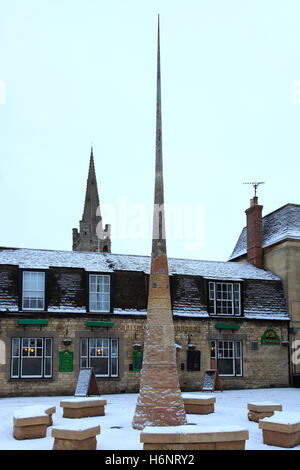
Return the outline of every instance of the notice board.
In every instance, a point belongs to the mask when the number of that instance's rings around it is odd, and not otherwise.
[[[67,351],[69,350],[66,350],[59,352],[59,372],[72,372],[73,370],[73,352]]]
[[[95,370],[91,367],[92,368],[84,368],[80,369],[77,383],[76,390],[74,396],[79,397],[84,397],[92,395],[100,395],[94,371]]]
[[[222,385],[219,377],[218,370],[214,369],[210,369],[205,371],[204,382],[202,390],[205,391],[209,391],[214,392],[212,391],[218,390],[223,391]]]

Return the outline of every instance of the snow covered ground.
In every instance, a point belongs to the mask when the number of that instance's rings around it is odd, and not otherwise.
[[[284,411],[300,414],[300,389],[294,388],[273,388],[271,389],[239,390],[216,392],[212,393],[216,398],[215,413],[208,415],[187,414],[188,423],[195,423],[199,429],[217,428],[226,430],[226,426],[238,426],[249,431],[249,438],[246,442],[246,450],[285,450],[281,448],[264,445],[262,439],[262,432],[259,428],[257,423],[249,421],[247,417],[247,403],[269,402],[282,404]],[[135,409],[137,394],[113,394],[100,396],[108,401],[105,410],[105,416],[100,417],[80,418],[81,424],[101,425],[101,434],[97,436],[97,450],[143,450],[140,441],[140,431],[132,429],[131,424]],[[53,416],[53,427],[58,426],[75,420],[62,417],[62,409],[59,402],[73,397],[20,397],[16,398],[0,398],[0,450],[51,450],[53,445],[51,434],[52,427],[47,427],[47,438],[18,441],[13,436],[13,415],[22,407],[35,405],[56,406],[56,412]],[[189,392],[188,395],[203,395],[203,392]],[[299,444],[294,450],[300,450]]]

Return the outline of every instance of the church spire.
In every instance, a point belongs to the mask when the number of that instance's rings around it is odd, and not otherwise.
[[[166,243],[164,227],[165,222],[164,211],[163,173],[162,156],[161,95],[160,64],[160,34],[158,17],[158,44],[157,67],[157,98],[156,121],[156,146],[154,203],[152,249],[147,312],[147,320],[145,330],[143,364],[140,377],[140,389],[132,424],[133,428],[142,429],[146,426],[174,426],[186,424],[186,415],[179,385],[176,360],[174,329],[171,302],[168,268],[168,262],[166,254]]]
[[[111,251],[110,226],[106,225],[103,231],[102,220],[100,210],[99,199],[93,152],[93,146],[91,146],[89,166],[85,198],[82,220],[80,222],[80,232],[75,227],[73,230],[73,250],[78,251],[109,252]]]
[[[96,233],[96,225],[98,222],[96,215],[97,208],[99,207],[99,197],[98,193],[96,175],[94,161],[93,151],[93,147],[91,146],[90,160],[89,165],[88,177],[87,181],[86,192],[83,215],[83,221],[90,224],[90,229],[91,233]],[[101,215],[100,218],[101,221]]]

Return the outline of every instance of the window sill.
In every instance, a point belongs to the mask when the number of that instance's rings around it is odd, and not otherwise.
[[[118,377],[99,376],[95,375],[96,379],[99,380],[106,380],[104,381],[110,380],[115,381],[120,379],[119,375]]]
[[[217,314],[209,313],[209,316],[215,318],[224,318],[222,319],[229,318],[233,318],[233,319],[235,318],[240,319],[238,318],[243,318],[242,315],[226,314]]]
[[[219,373],[219,377],[226,378],[240,378],[240,379],[244,378],[243,376],[239,375],[226,375],[228,374],[224,375]]]
[[[107,311],[96,311],[90,310],[86,313],[91,314],[111,314],[112,312],[105,310]]]
[[[47,377],[27,377],[29,378],[21,377],[9,377],[8,381],[10,382],[17,381],[24,381],[26,382],[31,381],[35,382],[39,381],[49,381],[53,380],[53,377],[45,378]]]
[[[28,312],[32,311],[35,312],[41,311],[45,311],[47,310],[43,307],[44,308],[25,308],[23,306],[21,311]]]

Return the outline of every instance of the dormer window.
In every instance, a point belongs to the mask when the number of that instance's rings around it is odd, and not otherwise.
[[[210,314],[214,315],[235,316],[241,316],[241,288],[240,283],[218,282],[209,282],[209,310]]]
[[[22,294],[22,310],[45,310],[45,272],[29,271],[23,271]]]
[[[89,277],[89,312],[110,312],[110,275],[90,274]]]

